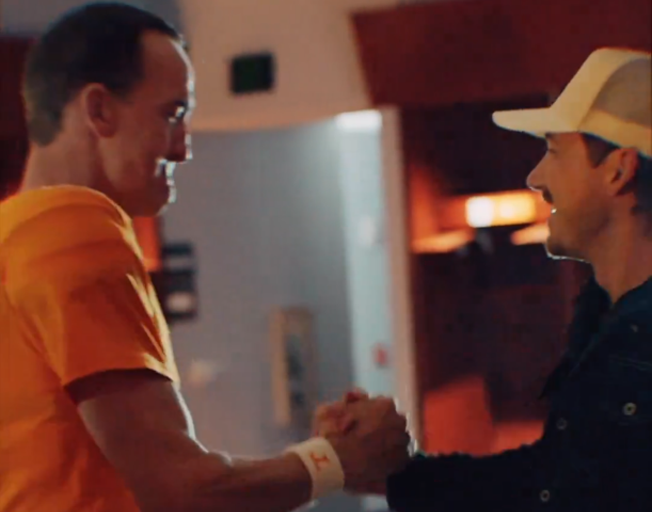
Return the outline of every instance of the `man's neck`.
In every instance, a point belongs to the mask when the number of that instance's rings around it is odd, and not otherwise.
[[[83,157],[84,152],[72,147],[67,147],[61,144],[53,145],[46,147],[33,146],[30,151],[25,170],[21,191],[25,191],[44,187],[62,185],[75,185],[96,188],[92,175],[89,171],[93,163]]]
[[[652,237],[644,236],[639,226],[632,226],[631,228],[622,232],[616,237],[611,237],[608,243],[601,244],[601,246],[590,259],[597,281],[603,289],[607,291],[611,299],[612,304],[616,303],[622,296],[646,282],[652,275]]]

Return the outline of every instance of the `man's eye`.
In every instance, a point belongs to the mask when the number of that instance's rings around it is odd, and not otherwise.
[[[179,122],[184,119],[185,115],[186,115],[186,111],[185,107],[178,107],[174,112],[170,114],[168,118],[170,122],[178,123]]]

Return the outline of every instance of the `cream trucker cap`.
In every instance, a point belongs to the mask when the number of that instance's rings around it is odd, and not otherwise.
[[[597,136],[618,146],[636,148],[645,156],[652,157],[652,62],[650,53],[623,49],[603,48],[592,53],[552,106],[548,108],[495,112],[492,119],[499,126],[509,130],[525,132],[538,137],[544,137],[546,133],[561,133],[580,132]]]

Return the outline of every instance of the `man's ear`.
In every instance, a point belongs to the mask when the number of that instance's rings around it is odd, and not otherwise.
[[[607,172],[606,176],[608,184],[614,196],[629,190],[635,179],[640,163],[638,150],[634,148],[623,148],[612,153],[605,163],[607,167]]]
[[[117,102],[116,98],[102,84],[88,84],[81,92],[79,98],[87,126],[100,138],[108,138],[113,136],[117,130],[118,121]]]

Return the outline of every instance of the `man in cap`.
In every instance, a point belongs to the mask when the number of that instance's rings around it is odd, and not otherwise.
[[[290,447],[285,454],[265,460],[239,461],[206,449],[198,440],[178,385],[179,378],[166,325],[136,242],[130,217],[157,215],[174,197],[173,167],[189,158],[188,122],[194,101],[193,69],[179,34],[159,17],[121,3],[95,2],[69,13],[55,23],[35,45],[27,63],[24,86],[31,150],[21,191],[0,206],[0,509],[4,512],[288,512],[308,501],[343,488],[356,489],[403,467],[408,460],[405,418],[397,413],[393,400],[385,398],[358,404],[359,412],[367,418],[366,424]]]
[[[579,260],[591,264],[594,276],[580,294],[569,333],[569,347],[558,367],[550,377],[541,395],[552,403],[542,439],[531,445],[493,456],[476,458],[464,455],[415,457],[405,470],[365,490],[386,493],[392,509],[401,512],[495,511],[499,512],[570,511],[639,512],[652,510],[652,67],[650,53],[618,49],[602,49],[593,53],[550,108],[495,113],[494,121],[503,128],[525,132],[547,140],[548,152],[526,180],[530,188],[539,191],[552,206],[547,250],[551,257]],[[322,417],[346,416],[364,422],[340,403],[321,410]],[[353,398],[364,401],[363,393]]]

